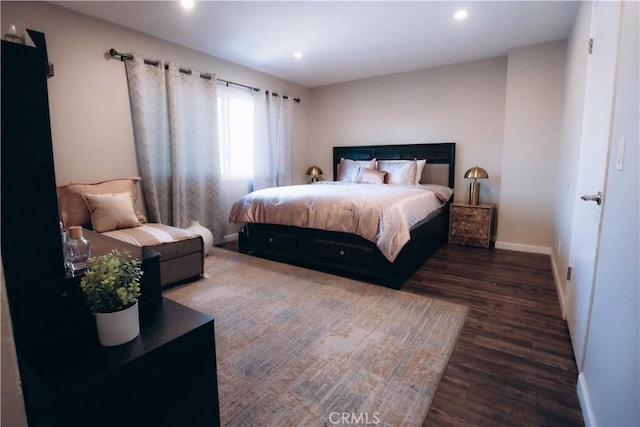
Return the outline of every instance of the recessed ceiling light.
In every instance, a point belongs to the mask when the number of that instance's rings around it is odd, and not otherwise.
[[[188,10],[193,8],[194,6],[194,1],[192,0],[180,0],[180,3],[183,8]]]
[[[298,51],[294,53],[293,56],[295,59],[299,59],[303,58],[303,53],[299,51]]]
[[[455,12],[454,17],[457,20],[463,20],[467,18],[468,17],[468,13],[467,10],[462,9]]]

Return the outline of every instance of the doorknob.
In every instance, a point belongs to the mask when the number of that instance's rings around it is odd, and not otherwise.
[[[602,192],[600,191],[595,195],[588,195],[588,194],[581,196],[581,199],[584,201],[594,201],[599,205],[601,205],[602,199]]]

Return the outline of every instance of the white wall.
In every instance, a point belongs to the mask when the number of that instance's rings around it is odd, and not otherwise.
[[[549,253],[553,240],[553,214],[557,161],[557,149],[560,135],[564,88],[566,41],[558,41],[513,49],[509,52],[506,91],[504,143],[502,153],[502,178],[496,247],[511,249],[522,249]]]
[[[559,41],[515,49],[508,56],[475,61],[315,88],[311,90],[312,102],[310,113],[310,158],[327,173],[326,179],[331,179],[331,147],[335,145],[358,145],[452,141],[457,143],[456,164],[456,200],[463,201],[468,199],[468,183],[463,177],[465,170],[477,164],[486,169],[490,178],[481,182],[481,201],[496,203],[499,214],[497,229],[498,247],[549,253],[553,242],[553,213],[558,144],[561,132],[565,69],[566,41]]]
[[[604,194],[603,215],[592,308],[585,357],[584,370],[581,376],[582,395],[587,397],[588,412],[593,418],[589,420],[592,425],[611,426],[640,426],[640,277],[638,265],[640,261],[640,221],[639,200],[640,128],[638,120],[640,116],[640,105],[639,2],[623,2],[616,87],[607,180]],[[618,142],[621,137],[626,137],[623,170],[616,170],[616,162],[619,149]]]
[[[588,56],[585,41],[589,38],[592,7],[590,3],[582,3],[579,9],[570,38],[567,45],[567,56],[564,105],[562,117],[562,130],[557,153],[557,175],[555,188],[554,219],[554,234],[552,242],[552,258],[556,283],[558,287],[559,295],[564,314],[564,296],[567,291],[566,271],[569,265],[571,237],[572,232],[576,195],[576,186],[582,129],[582,125],[585,97],[587,61]]]
[[[494,58],[338,84],[311,89],[312,103],[310,110],[310,159],[324,170],[326,179],[332,180],[332,147],[339,145],[367,145],[448,142],[456,142],[456,200],[468,200],[468,182],[463,179],[464,171],[477,164],[489,171],[490,179],[482,181],[481,201],[497,203],[500,192],[506,70],[506,57]]]

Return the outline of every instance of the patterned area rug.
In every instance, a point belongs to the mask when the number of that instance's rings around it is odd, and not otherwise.
[[[223,426],[360,425],[422,425],[467,314],[466,307],[323,273],[214,248],[214,254],[205,260],[205,279],[166,291],[164,296],[215,317],[215,325],[221,419]]]

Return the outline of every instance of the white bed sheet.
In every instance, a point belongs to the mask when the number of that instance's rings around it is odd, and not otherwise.
[[[358,235],[374,243],[388,260],[393,262],[403,247],[409,240],[412,227],[422,221],[444,204],[428,187],[417,185],[364,184],[327,181],[309,184],[262,189],[248,194],[234,204],[230,212],[229,223],[268,223],[334,231],[346,232]]]

